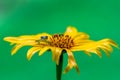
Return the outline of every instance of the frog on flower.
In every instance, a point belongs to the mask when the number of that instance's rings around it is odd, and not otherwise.
[[[110,56],[110,52],[112,52],[112,46],[117,47],[119,46],[112,40],[107,38],[98,41],[90,40],[89,35],[83,32],[78,32],[76,28],[72,26],[68,26],[65,32],[66,33],[60,34],[55,34],[51,35],[47,33],[42,33],[35,35],[24,35],[17,37],[5,37],[4,40],[9,42],[13,45],[15,44],[14,48],[12,50],[11,54],[14,55],[21,47],[26,46],[31,46],[33,47],[29,49],[27,53],[27,59],[30,60],[33,55],[38,52],[38,53],[40,56],[47,51],[51,51],[52,53],[52,57],[53,61],[55,61],[58,66],[60,61],[60,57],[63,53],[64,50],[67,53],[68,57],[68,63],[66,69],[65,68],[64,73],[68,72],[70,69],[75,68],[78,73],[79,71],[79,69],[73,54],[74,51],[84,51],[87,55],[91,56],[91,53],[97,54],[100,57],[102,57],[102,55],[100,51],[102,50],[107,54],[105,55]]]

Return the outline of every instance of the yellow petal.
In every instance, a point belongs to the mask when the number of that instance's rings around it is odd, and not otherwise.
[[[32,35],[25,35],[17,37],[5,37],[4,40],[12,43],[22,44],[27,45],[35,45],[36,44],[36,40],[40,40],[41,36],[48,36],[48,40],[50,40],[51,35],[50,35],[46,33],[40,33],[42,34]]]
[[[52,52],[52,57],[53,61],[56,61],[56,64],[59,65],[59,61],[62,51],[62,49],[60,48],[53,47],[51,48]]]
[[[4,40],[12,43],[13,45],[14,43],[18,44],[31,45],[32,45],[36,44],[35,39],[25,39],[17,37],[7,37],[5,38],[4,39]]]
[[[102,41],[106,42],[106,43],[111,45],[117,48],[119,48],[116,42],[110,39],[105,39]]]
[[[110,57],[110,53],[108,49],[104,48],[101,49],[106,53],[106,54],[109,58]]]
[[[67,72],[74,67],[78,73],[80,72],[77,64],[76,63],[76,62],[72,53],[70,50],[67,50],[68,58],[68,64],[65,70],[64,71],[65,74]]]
[[[44,49],[43,47],[39,53],[39,57],[40,56],[45,52],[51,48],[49,47],[44,47]]]
[[[68,26],[68,27],[65,33],[63,34],[68,35],[72,37],[76,36],[78,33],[77,29],[76,28],[72,26]]]
[[[24,46],[20,44],[16,44],[13,48],[11,52],[11,55],[13,55],[22,47]]]
[[[102,55],[99,48],[96,49],[92,51],[99,56],[101,59]]]
[[[33,55],[42,48],[38,47],[33,47],[29,49],[27,53],[27,59],[30,60]]]
[[[78,32],[76,36],[74,36],[74,41],[82,40],[86,40],[89,39],[89,35],[83,32]]]
[[[84,43],[86,42],[81,43],[83,44],[79,43],[78,42],[79,46],[74,47],[70,50],[75,51],[85,51],[94,53],[101,57],[102,57],[102,55],[100,51],[101,48],[104,52],[105,52],[108,57],[109,55],[109,53],[107,53],[112,51],[112,49],[111,45],[115,47],[119,47],[118,46],[115,42],[110,39],[102,39],[104,40],[96,41],[91,41],[89,40],[88,42]],[[80,44],[81,44],[81,45],[80,46]]]
[[[55,61],[55,57],[56,55],[55,51],[55,47],[51,47],[52,55],[52,60]]]
[[[86,51],[83,52],[85,53],[89,56],[91,56],[90,52]]]
[[[12,43],[17,43],[18,42],[18,38],[16,37],[5,37],[4,40]]]
[[[33,35],[23,35],[19,37],[23,39],[29,39],[27,40],[32,39],[36,40],[34,39],[40,39],[41,36],[48,36],[48,38],[52,36],[51,35],[47,33],[39,33],[41,34]]]

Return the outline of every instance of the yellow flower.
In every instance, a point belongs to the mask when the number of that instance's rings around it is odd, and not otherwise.
[[[56,61],[56,64],[59,65],[59,62],[60,56],[64,50],[65,52],[66,50],[66,52],[68,56],[68,63],[66,69],[64,71],[65,74],[67,72],[74,67],[77,71],[78,73],[79,71],[78,66],[75,60],[72,52],[75,51],[83,51],[90,56],[92,52],[93,53],[96,54],[100,57],[102,57],[102,55],[100,51],[101,50],[102,50],[107,54],[105,55],[110,56],[110,52],[112,51],[112,47],[110,46],[118,47],[118,46],[113,40],[109,39],[105,39],[98,41],[91,40],[89,39],[89,35],[83,32],[78,32],[76,28],[71,26],[69,26],[66,31],[65,33],[61,34],[56,34],[52,35],[45,33],[43,33],[35,35],[27,35],[16,37],[7,37],[3,39],[6,41],[11,42],[11,44],[16,44],[14,48],[12,50],[12,55],[14,55],[21,47],[26,46],[31,46],[33,47],[29,49],[27,53],[27,59],[30,60],[33,55],[37,52],[39,52],[39,55],[41,55],[45,52],[49,50],[53,51],[52,52],[52,57],[53,61]]]

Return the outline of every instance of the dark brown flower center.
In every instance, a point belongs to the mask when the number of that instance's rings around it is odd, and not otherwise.
[[[53,46],[63,48],[67,48],[68,49],[72,47],[73,45],[74,47],[74,43],[72,38],[68,35],[58,34],[56,34],[51,37],[53,38],[50,38],[50,46]]]

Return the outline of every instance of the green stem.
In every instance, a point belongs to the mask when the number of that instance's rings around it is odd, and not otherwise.
[[[60,65],[56,65],[56,70],[57,76],[56,74],[57,80],[61,80],[62,71],[63,59],[63,52],[60,57],[59,64]]]

